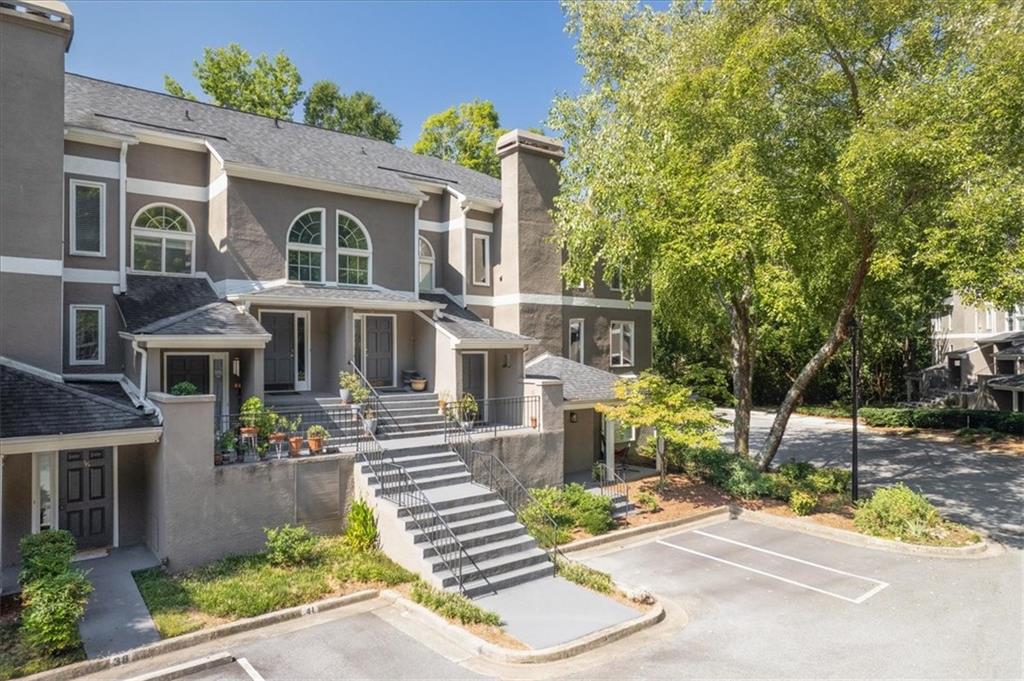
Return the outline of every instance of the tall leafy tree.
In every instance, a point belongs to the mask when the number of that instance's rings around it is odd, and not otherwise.
[[[881,291],[914,291],[916,277],[955,287],[970,300],[987,299],[1004,308],[1024,299],[1024,9],[1021,4],[979,0],[870,0],[842,6],[810,0],[776,0],[760,3],[680,3],[662,14],[627,3],[568,3],[568,29],[575,33],[585,81],[582,95],[556,101],[551,124],[568,138],[569,158],[562,171],[563,191],[555,208],[559,240],[569,255],[565,273],[572,281],[588,275],[599,261],[623,269],[627,283],[653,282],[660,311],[668,300],[684,300],[698,312],[725,311],[709,317],[708,326],[729,320],[734,370],[754,356],[739,327],[746,325],[752,340],[762,328],[800,331],[817,340],[809,357],[801,356],[760,458],[765,468],[776,454],[790,416],[812,381],[843,346],[858,304]],[[752,313],[747,321],[737,313],[745,307]]]
[[[303,97],[301,76],[292,61],[282,52],[272,57],[262,53],[254,60],[248,52],[235,42],[224,47],[204,48],[202,58],[194,61],[193,73],[204,93],[217,105],[282,119],[290,119],[295,106]],[[165,89],[172,95],[196,99],[194,94],[186,90],[170,74],[164,74]]]
[[[420,135],[411,150],[415,153],[437,157],[497,177],[500,173],[500,162],[495,151],[496,141],[504,131],[500,127],[498,114],[492,102],[485,100],[476,100],[460,104],[430,116],[424,121]]]
[[[363,91],[357,91],[349,95],[343,94],[336,83],[326,80],[319,80],[311,86],[304,103],[304,116],[307,124],[394,143],[399,137],[401,124],[397,117],[385,110],[378,100],[372,95]]]

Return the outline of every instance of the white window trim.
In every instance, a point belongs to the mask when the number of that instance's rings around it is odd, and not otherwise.
[[[144,206],[137,211],[130,224],[131,238],[131,273],[153,274],[171,276],[194,276],[197,256],[196,241],[195,236],[196,232],[194,224],[189,214],[183,209],[174,204],[166,202],[154,202]],[[136,227],[136,222],[141,214],[148,209],[160,206],[169,207],[181,213],[185,218],[189,228],[189,232],[175,232],[164,230]],[[160,271],[142,270],[136,270],[134,258],[135,254],[134,244],[137,233],[140,236],[157,238],[161,239],[161,266]],[[190,241],[192,245],[189,272],[166,272],[166,243],[167,239]]]
[[[71,304],[70,309],[69,332],[69,365],[76,366],[99,366],[105,364],[105,321],[106,305]],[[77,311],[98,311],[98,360],[80,360],[76,359],[77,351],[76,341],[77,333]]]
[[[569,320],[568,354],[572,355],[572,344],[571,337],[573,324],[579,322],[579,359],[576,359],[570,356],[569,359],[581,363],[585,363],[585,351],[584,347],[585,329],[585,323],[583,318],[573,318]]]
[[[479,286],[490,286],[490,273],[491,267],[490,244],[490,236],[485,234],[472,234],[472,241],[471,255],[472,263],[472,284]],[[477,241],[481,241],[485,242],[483,276],[481,279],[477,270],[477,262],[475,258],[476,246]]]
[[[636,433],[636,426],[622,426],[629,429],[630,434],[628,439],[623,440],[617,439],[618,437],[619,426],[620,422],[616,421],[612,421],[615,425],[616,439],[614,444],[627,443],[631,443],[635,442],[637,438]]]
[[[397,341],[398,343],[397,324],[397,314],[393,313],[378,313],[359,313],[353,315],[354,322],[353,327],[353,348],[354,346],[356,327],[358,326],[362,336],[362,342],[360,358],[360,371],[365,374],[366,370],[366,334],[365,319],[368,317],[390,317],[392,321],[392,376],[393,380],[391,386],[379,386],[382,387],[398,387],[399,383]]]
[[[325,260],[326,250],[326,236],[325,232],[326,208],[312,208],[303,211],[296,215],[290,223],[286,235],[286,249],[284,265],[284,277],[286,282],[299,284],[308,283],[316,283],[298,279],[292,280],[289,275],[289,254],[291,250],[321,253],[320,283],[326,283],[326,274],[327,268]],[[320,245],[300,244],[290,242],[290,234],[297,221],[305,215],[316,212],[320,213]]]
[[[373,246],[369,231],[361,221],[352,214],[342,210],[337,210],[335,225],[335,243],[336,247],[335,268],[335,284],[347,286],[373,286]],[[340,281],[340,266],[339,259],[340,255],[350,255],[360,257],[366,257],[368,261],[367,268],[367,284],[354,284]],[[354,249],[340,246],[340,222],[343,217],[352,220],[362,231],[367,243],[367,250]]]
[[[419,235],[417,245],[417,270],[416,275],[418,284],[420,284],[419,280],[420,276],[419,270],[421,265],[429,264],[430,268],[430,282],[429,291],[435,290],[436,286],[436,254],[432,245],[429,241],[422,236]],[[425,244],[430,252],[430,256],[419,255],[419,249],[420,243]]]
[[[461,357],[467,355],[483,355],[484,359],[484,394],[482,398],[485,401],[489,399],[489,352],[485,350],[475,350],[471,351],[465,350],[460,352],[460,356],[458,362],[458,391],[460,400],[464,393],[464,388],[465,378],[462,371],[463,363]],[[486,417],[483,413],[481,416]]]
[[[634,366],[635,358],[635,324],[633,321],[617,320],[611,320],[609,327],[610,339],[609,337],[610,366],[615,367],[630,367]],[[622,333],[627,325],[630,329],[630,354],[627,362],[624,353],[620,353],[623,361],[619,363],[614,362],[614,346],[613,341],[617,332],[620,336],[620,349],[622,349]],[[619,330],[615,329],[618,324]]]
[[[69,184],[69,228],[70,246],[69,253],[76,256],[95,257],[106,257],[106,183],[74,179],[70,179]],[[81,187],[99,188],[100,192],[99,199],[100,203],[99,218],[99,251],[86,251],[77,249],[77,221],[76,188]]]

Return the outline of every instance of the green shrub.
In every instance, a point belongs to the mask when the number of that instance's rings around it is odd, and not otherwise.
[[[412,600],[436,612],[447,619],[456,620],[464,624],[480,624],[494,626],[501,626],[502,622],[498,614],[484,609],[480,607],[467,598],[459,594],[441,591],[422,581],[418,581],[413,584],[411,591]]]
[[[923,496],[901,483],[894,486],[879,489],[868,499],[859,504],[854,513],[854,525],[864,533],[876,536],[907,541],[918,541],[927,540],[941,530],[943,520],[933,505]]]
[[[789,499],[789,506],[792,511],[798,515],[803,516],[810,515],[814,510],[817,504],[817,497],[811,493],[803,490],[797,489],[792,492]]]
[[[797,413],[806,415],[830,418],[847,417],[851,417],[851,408],[847,406],[835,405],[824,406],[822,405],[801,405],[796,408]]]
[[[779,466],[778,473],[793,483],[798,483],[807,479],[815,470],[814,465],[808,462],[795,460],[791,458]]]
[[[1024,435],[1024,413],[950,408],[862,408],[859,413],[865,424],[872,426],[910,428],[940,428],[956,430],[963,428],[986,429],[1007,434]]]
[[[348,543],[355,551],[369,551],[377,546],[379,532],[376,518],[368,502],[362,499],[358,499],[353,502],[348,514],[347,525],[345,535]]]
[[[181,381],[172,386],[170,390],[170,395],[181,396],[185,396],[198,395],[200,392],[198,387],[192,383],[187,381]]]
[[[612,513],[612,500],[606,496],[589,492],[581,484],[573,483],[560,488],[551,487],[532,490],[534,500],[522,507],[519,512],[519,519],[526,527],[529,533],[544,547],[567,542],[572,529],[581,528],[593,535],[603,534],[616,526]]]
[[[808,476],[807,481],[811,489],[820,494],[836,493],[837,494],[845,494],[848,489],[852,479],[851,472],[845,469],[830,467],[817,469]]]
[[[680,469],[689,475],[716,485],[723,485],[731,474],[729,463],[739,455],[720,448],[671,448],[667,454],[667,458],[670,464]]]
[[[767,480],[768,490],[768,496],[783,501],[788,501],[794,488],[793,483],[786,477],[776,472],[767,474],[764,476]]]
[[[265,528],[266,539],[266,554],[268,562],[277,566],[296,566],[310,563],[315,560],[317,551],[317,540],[307,528],[302,526],[286,525],[276,528]]]
[[[409,582],[417,579],[415,575],[392,561],[384,554],[377,549],[359,551],[353,550],[339,563],[335,576],[339,581],[366,582],[378,582],[391,586]]]
[[[67,570],[61,574],[45,576],[25,584],[22,593],[22,600],[25,606],[22,616],[22,634],[33,648],[44,654],[55,654],[77,647],[80,643],[78,624],[84,614],[92,586],[80,570]]]
[[[558,575],[570,581],[600,593],[607,594],[612,592],[614,585],[609,575],[579,563],[566,560],[561,560],[556,565],[556,570]]]
[[[728,466],[729,475],[721,486],[728,494],[743,499],[752,499],[769,494],[771,483],[757,467],[751,459],[743,456],[735,456]]]
[[[660,510],[660,504],[657,496],[649,491],[641,491],[635,496],[635,501],[638,506],[652,513],[656,512]]]
[[[22,569],[18,579],[23,586],[40,579],[59,576],[69,571],[71,566],[71,560],[76,550],[76,543],[71,533],[65,530],[50,529],[26,536],[20,542],[21,561]]]

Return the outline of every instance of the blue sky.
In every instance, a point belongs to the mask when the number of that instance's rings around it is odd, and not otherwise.
[[[163,92],[163,74],[170,73],[192,91],[200,92],[192,74],[192,63],[205,46],[220,46],[236,41],[252,53],[284,51],[297,65],[305,87],[321,78],[335,80],[345,92],[361,89],[372,93],[403,123],[400,145],[412,145],[426,116],[472,98],[493,100],[505,128],[541,125],[556,93],[578,91],[581,71],[575,60],[572,37],[564,33],[561,8],[554,1],[478,2],[112,2],[70,0],[77,28],[66,66],[72,72]]]

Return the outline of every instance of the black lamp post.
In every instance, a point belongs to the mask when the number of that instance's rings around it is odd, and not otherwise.
[[[858,467],[858,421],[859,399],[859,347],[860,325],[857,319],[854,315],[847,323],[847,328],[851,341],[852,348],[851,371],[852,415],[852,452],[851,475],[851,498],[855,503],[859,498]]]

